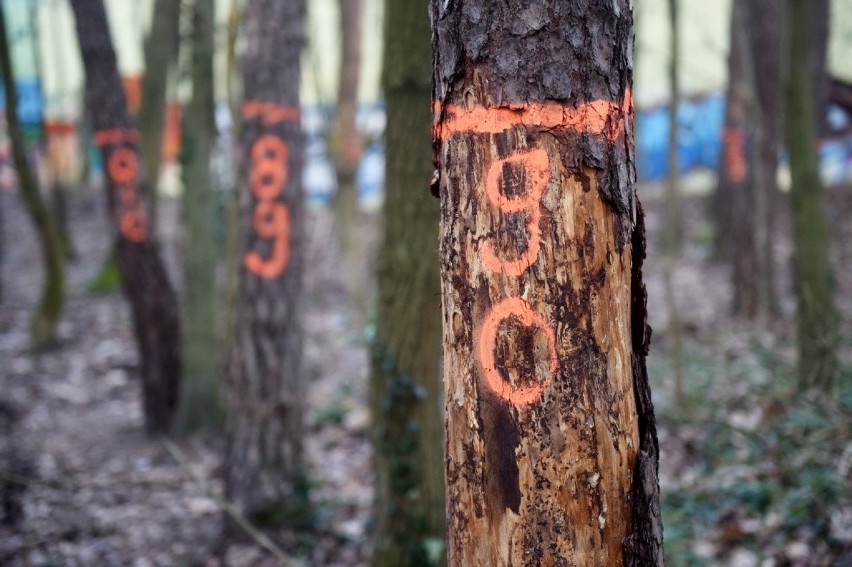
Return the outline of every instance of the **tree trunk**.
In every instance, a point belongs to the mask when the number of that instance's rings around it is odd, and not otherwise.
[[[216,264],[217,257],[215,199],[211,175],[211,154],[216,139],[213,74],[214,28],[214,5],[212,0],[196,0],[193,7],[192,28],[192,98],[186,110],[184,125],[184,146],[182,157],[184,177],[183,212],[186,221],[184,265],[185,271],[183,380],[176,426],[179,431],[188,432],[203,428],[216,429],[221,425],[223,414],[221,407],[219,375],[220,359],[218,355],[216,309],[217,305]]]
[[[142,83],[142,97],[139,118],[141,137],[140,147],[143,169],[151,187],[151,225],[156,227],[156,216],[158,197],[159,173],[162,155],[168,75],[170,67],[177,60],[179,42],[180,0],[156,0],[154,4],[152,26],[144,45],[145,72]]]
[[[449,564],[471,566],[540,565],[663,565],[657,474],[658,448],[645,364],[649,336],[641,271],[644,249],[643,214],[636,199],[631,84],[632,17],[628,0],[491,4],[483,0],[454,3],[432,0],[435,119],[433,131],[441,206],[440,244],[444,326],[444,374],[447,420],[447,509]]]
[[[302,319],[301,298],[303,263],[303,196],[301,180],[303,153],[298,104],[304,9],[303,0],[249,0],[246,16],[246,50],[243,62],[245,99],[240,144],[244,166],[240,194],[240,256],[242,260],[237,305],[237,329],[228,390],[228,455],[226,465],[226,492],[241,512],[265,524],[303,521],[306,502],[302,453],[303,421],[303,390],[301,366]]]
[[[337,186],[335,204],[340,244],[348,272],[348,291],[358,319],[363,319],[366,301],[365,292],[363,252],[358,235],[359,215],[357,172],[362,152],[363,141],[356,127],[357,95],[360,72],[361,44],[362,0],[338,0],[341,18],[341,62],[337,114],[330,135],[331,154],[335,167]]]
[[[754,123],[754,147],[751,151],[755,202],[754,210],[752,214],[755,264],[753,268],[755,284],[756,312],[759,322],[770,318],[776,309],[774,246],[777,238],[776,232],[778,200],[777,170],[781,143],[781,122],[783,106],[782,64],[783,26],[778,24],[784,20],[783,0],[753,0],[747,3],[747,27],[750,43],[755,99],[752,115]]]
[[[817,387],[828,391],[834,386],[838,372],[837,346],[838,340],[838,317],[830,284],[830,269],[828,253],[829,239],[817,150],[817,122],[815,118],[815,88],[810,71],[813,48],[813,8],[810,0],[788,0],[790,41],[788,57],[786,121],[786,139],[792,178],[791,199],[793,223],[794,267],[797,280],[798,328],[798,380],[801,389]]]
[[[377,567],[442,564],[445,537],[443,455],[443,418],[440,373],[441,342],[440,289],[437,252],[439,204],[428,192],[431,173],[430,103],[431,89],[429,23],[425,1],[421,10],[412,8],[409,0],[392,0],[385,5],[385,94],[387,103],[386,176],[383,235],[378,259],[376,333],[373,351],[370,391],[376,466],[376,535],[372,564]]]
[[[682,233],[681,220],[681,202],[678,184],[680,178],[679,147],[680,70],[680,47],[679,0],[669,0],[670,38],[670,63],[669,68],[670,90],[668,145],[667,154],[668,176],[666,190],[666,210],[664,244],[663,277],[666,304],[669,312],[668,323],[668,332],[671,342],[671,359],[674,388],[674,401],[676,405],[681,406],[684,400],[683,344],[683,329],[674,289],[674,275],[676,260],[679,253]]]
[[[55,339],[55,328],[62,310],[65,295],[64,286],[64,271],[65,257],[55,217],[49,211],[42,198],[35,178],[27,160],[26,149],[18,116],[18,100],[10,53],[10,46],[7,35],[4,10],[0,5],[0,72],[2,76],[5,96],[6,116],[8,130],[15,168],[18,178],[20,196],[32,220],[40,241],[44,271],[42,293],[31,322],[31,344],[34,350],[41,350],[50,344]]]
[[[118,70],[102,0],[73,0],[72,4],[86,77],[86,96],[97,144],[101,149],[106,171],[108,206],[110,216],[117,230],[116,254],[124,292],[130,302],[138,344],[146,431],[150,434],[165,434],[170,428],[176,407],[181,368],[180,351],[180,335],[177,301],[160,256],[158,243],[150,223],[147,210],[147,186],[144,173],[139,170],[139,135],[129,111]]]

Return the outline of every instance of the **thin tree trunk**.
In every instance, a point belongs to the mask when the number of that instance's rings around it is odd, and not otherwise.
[[[185,113],[184,130],[184,149],[182,156],[184,176],[183,211],[186,222],[184,266],[185,272],[183,380],[176,426],[178,430],[186,432],[203,428],[216,429],[222,425],[223,413],[221,407],[219,368],[222,361],[218,355],[216,309],[217,305],[216,266],[217,258],[215,200],[211,172],[211,156],[216,137],[213,76],[214,26],[214,0],[195,0],[192,21],[192,98]]]
[[[813,7],[810,0],[788,0],[790,35],[787,76],[786,139],[792,177],[791,199],[793,223],[794,266],[797,279],[798,327],[798,350],[799,354],[798,375],[800,390],[815,387],[828,391],[834,386],[838,371],[837,347],[838,339],[838,317],[829,280],[830,268],[828,253],[829,239],[824,207],[824,193],[820,176],[817,149],[817,122],[815,118],[815,91],[811,71],[811,55],[814,48],[813,27]]]
[[[678,14],[678,0],[669,0],[670,30],[670,66],[669,70],[670,90],[668,152],[667,156],[668,176],[666,194],[666,213],[664,247],[663,277],[666,301],[669,314],[668,332],[671,339],[671,359],[674,382],[674,401],[677,406],[681,406],[684,400],[683,344],[683,329],[674,289],[674,278],[675,264],[680,248],[679,244],[682,232],[681,221],[681,201],[678,187],[679,177],[679,129],[678,119],[680,103],[679,70],[680,51],[679,46],[680,28]]]
[[[142,82],[142,99],[139,111],[139,123],[141,135],[140,150],[144,172],[151,188],[151,225],[156,227],[159,182],[165,124],[167,86],[169,70],[177,58],[179,42],[180,0],[156,0],[154,4],[152,26],[144,45],[145,72]]]
[[[304,1],[300,0],[249,0],[246,16],[246,49],[243,62],[244,82],[243,124],[241,130],[240,252],[241,264],[237,309],[237,332],[227,392],[228,411],[226,477],[226,493],[241,512],[264,525],[305,521],[307,504],[302,453],[303,421],[303,390],[301,364],[302,321],[301,302],[303,264],[303,196],[301,180],[303,157],[303,143],[299,115],[300,56],[303,44]]]
[[[337,113],[330,135],[330,146],[337,179],[337,190],[335,201],[339,238],[348,274],[347,281],[351,300],[359,319],[363,318],[365,309],[364,254],[358,235],[359,224],[359,210],[357,184],[357,171],[361,156],[363,142],[356,126],[358,82],[360,77],[362,0],[338,0],[341,18],[341,61]]]
[[[144,175],[139,168],[139,135],[128,109],[126,98],[118,71],[102,0],[72,0],[83,63],[86,74],[86,96],[96,140],[100,148],[106,169],[108,207],[110,216],[117,230],[116,255],[124,291],[131,305],[136,336],[138,344],[146,431],[151,435],[169,432],[176,409],[181,367],[179,322],[177,301],[160,256],[159,246],[148,216],[148,190]]]
[[[412,8],[410,0],[390,0],[385,7],[385,95],[387,103],[386,158],[386,186],[383,210],[384,226],[377,270],[378,299],[370,385],[376,468],[375,541],[372,563],[375,567],[443,564],[445,531],[444,504],[442,386],[440,380],[441,334],[440,285],[436,244],[438,240],[439,204],[428,192],[431,173],[430,101],[431,87],[429,24],[425,1],[421,3],[422,10]]]
[[[10,53],[10,46],[7,35],[4,10],[0,5],[0,72],[2,76],[5,98],[7,124],[15,168],[19,183],[19,194],[32,220],[40,241],[44,271],[41,296],[31,321],[31,344],[34,350],[41,350],[50,344],[55,339],[55,327],[61,313],[65,295],[64,286],[64,263],[65,258],[55,218],[50,212],[42,199],[35,177],[28,163],[22,131],[18,116],[18,100]]]
[[[449,564],[470,566],[541,565],[663,565],[657,474],[658,448],[645,364],[649,336],[641,271],[644,249],[643,215],[636,199],[631,84],[632,17],[628,0],[494,4],[483,0],[455,3],[433,0],[434,139],[441,207],[440,245],[444,323],[444,374],[447,420],[447,511]]]

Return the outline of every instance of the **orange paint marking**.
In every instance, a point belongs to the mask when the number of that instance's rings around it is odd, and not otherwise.
[[[557,369],[556,337],[542,316],[535,312],[527,302],[518,297],[511,297],[503,300],[494,306],[486,316],[482,326],[478,346],[480,362],[482,366],[485,384],[498,396],[516,406],[528,406],[538,401],[551,382],[549,378],[536,384],[525,386],[514,386],[505,381],[498,368],[494,352],[499,327],[502,322],[514,317],[522,325],[528,327],[536,327],[547,335],[549,356],[549,371],[552,375]]]
[[[540,201],[550,181],[550,159],[545,149],[533,149],[526,151],[518,152],[506,158],[496,160],[491,165],[486,175],[485,192],[490,202],[503,213],[530,212],[530,217],[527,224],[529,234],[526,251],[515,260],[509,261],[502,261],[494,251],[493,246],[489,241],[485,243],[481,251],[484,264],[493,271],[512,276],[519,276],[537,260],[541,241],[539,222],[541,217]],[[526,193],[519,195],[507,196],[500,189],[500,181],[506,164],[519,164],[524,167],[526,183]]]
[[[624,131],[625,121],[621,118],[627,115],[632,107],[632,92],[627,88],[623,104],[605,100],[597,100],[576,106],[553,102],[513,103],[505,107],[490,107],[478,106],[468,109],[461,105],[452,104],[444,106],[439,102],[433,103],[433,112],[442,118],[436,126],[437,136],[441,140],[460,133],[497,134],[517,126],[546,130],[559,130],[590,134],[614,140]]]
[[[108,129],[95,132],[94,136],[95,144],[99,147],[103,148],[104,146],[125,143],[137,143],[139,139],[139,134],[137,130],[133,129]]]
[[[285,143],[278,137],[266,134],[257,138],[251,146],[251,159],[250,188],[257,200],[253,215],[253,229],[263,239],[272,240],[272,251],[269,257],[265,259],[255,251],[248,252],[244,259],[244,266],[255,275],[265,278],[274,278],[280,276],[288,265],[290,256],[289,239],[290,231],[289,212],[285,204],[277,201],[285,189],[288,179],[287,161],[289,152]]]
[[[278,137],[271,135],[264,135],[257,139],[251,147],[251,156],[253,166],[251,176],[250,185],[255,196],[259,199],[275,199],[281,192],[287,181],[287,164],[288,151],[286,145]]]
[[[137,173],[137,157],[135,151],[129,148],[118,148],[111,153],[107,161],[107,174],[115,183],[120,184],[130,183],[136,179]]]
[[[726,175],[731,182],[737,184],[742,183],[746,179],[748,172],[748,167],[745,152],[745,135],[742,129],[738,127],[726,126],[723,132],[723,142],[725,155]]]
[[[138,157],[135,148],[122,146],[108,151],[107,146],[127,144],[132,145],[138,143],[139,135],[135,129],[106,129],[95,132],[95,142],[102,150],[105,155],[105,173],[115,193],[117,222],[119,233],[128,240],[138,243],[148,239],[148,217],[140,199],[138,184]]]
[[[300,117],[300,113],[297,108],[287,107],[268,102],[252,101],[247,101],[242,105],[243,115],[246,119],[261,118],[264,125],[270,126],[280,122],[291,121],[297,121]]]
[[[260,201],[255,209],[253,217],[253,226],[256,232],[264,238],[273,240],[273,249],[269,258],[265,259],[255,252],[249,252],[244,259],[244,264],[248,270],[261,277],[272,278],[279,276],[284,270],[289,262],[289,245],[288,240],[290,229],[288,210],[284,204]]]

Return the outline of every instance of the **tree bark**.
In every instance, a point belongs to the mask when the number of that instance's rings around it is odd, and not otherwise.
[[[3,8],[0,5],[0,71],[2,75],[5,97],[6,119],[15,168],[19,183],[19,192],[26,209],[32,220],[40,241],[44,271],[44,277],[41,296],[31,320],[31,344],[34,350],[41,350],[55,340],[55,328],[61,313],[65,295],[64,274],[65,256],[60,235],[55,218],[48,209],[41,196],[36,179],[28,163],[25,145],[18,115],[18,101]]]
[[[303,194],[301,180],[303,157],[303,143],[299,115],[300,56],[303,43],[304,2],[300,0],[249,0],[246,16],[246,50],[243,62],[245,96],[241,137],[242,172],[240,194],[240,269],[237,308],[237,330],[227,394],[228,407],[226,481],[227,495],[243,513],[265,524],[298,522],[304,520],[306,501],[302,452],[303,420],[303,390],[301,366],[302,319],[301,302],[303,263]]]
[[[152,26],[144,45],[145,72],[142,82],[142,98],[139,113],[139,120],[141,135],[140,149],[144,173],[151,186],[151,224],[156,227],[156,219],[160,166],[162,157],[166,107],[168,75],[170,67],[177,59],[179,44],[180,0],[156,0],[154,4]]]
[[[793,223],[794,267],[797,280],[798,328],[798,381],[801,390],[816,387],[828,391],[834,386],[839,369],[836,349],[838,342],[838,318],[830,282],[830,267],[828,253],[829,239],[824,207],[824,192],[819,172],[815,91],[810,70],[814,43],[813,6],[809,0],[788,0],[788,19],[790,36],[787,73],[786,140],[792,177],[791,198]]]
[[[437,252],[439,204],[429,193],[429,181],[432,174],[430,124],[431,72],[430,65],[430,32],[426,1],[419,4],[422,9],[412,8],[410,0],[390,0],[385,7],[385,94],[387,106],[386,156],[386,184],[383,211],[384,229],[378,258],[376,336],[373,345],[370,394],[374,434],[376,477],[376,528],[372,566],[440,565],[445,552],[442,386],[440,380],[441,335],[440,288]]]
[[[92,120],[96,143],[100,147],[106,171],[108,210],[117,231],[116,253],[123,289],[131,305],[135,332],[138,344],[146,431],[151,435],[169,432],[176,408],[181,369],[180,336],[177,301],[160,256],[158,243],[150,222],[147,205],[148,189],[144,174],[139,168],[139,135],[129,110],[118,69],[102,0],[73,0],[72,4],[86,77],[86,98]]]
[[[221,427],[223,415],[220,392],[219,371],[221,360],[217,354],[217,304],[216,265],[217,258],[215,200],[211,172],[211,155],[216,138],[213,77],[214,35],[214,5],[212,0],[196,0],[193,7],[192,26],[192,97],[185,114],[182,158],[184,177],[183,212],[186,221],[184,265],[185,271],[183,380],[176,426],[179,431],[188,432],[204,428],[214,430]]]
[[[663,565],[657,474],[658,450],[645,362],[649,337],[641,272],[644,249],[643,215],[636,199],[631,88],[633,28],[629,1],[493,3],[482,0],[457,3],[433,0],[434,142],[441,206],[440,249],[443,299],[444,369],[447,422],[447,511],[449,564],[471,566],[536,565]]]

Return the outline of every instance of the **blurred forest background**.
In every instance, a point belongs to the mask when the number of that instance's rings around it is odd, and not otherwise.
[[[427,4],[389,0],[309,0],[303,30],[278,42],[248,0],[103,0],[129,116],[114,119],[114,102],[85,96],[86,69],[70,0],[3,0],[5,105],[16,98],[0,138],[0,565],[364,565],[390,530],[373,504],[413,493],[398,484],[420,466],[442,474],[443,461],[414,464],[424,447],[408,447],[414,432],[426,431],[440,447],[439,401],[416,422],[382,405],[428,396],[412,368],[424,370],[434,388],[439,376],[439,286],[394,278],[437,269],[437,200],[429,196],[429,123],[391,134],[392,124],[407,124],[391,102],[429,92],[430,68]],[[790,81],[786,45],[799,40],[785,21],[782,1],[635,0],[635,87],[638,190],[647,214],[649,317],[654,332],[648,362],[661,444],[660,479],[667,559],[670,565],[852,565],[852,165],[852,0],[816,1],[803,74]],[[286,196],[290,220],[303,234],[289,268],[301,270],[302,288],[252,286],[236,275],[252,229],[239,198],[247,161],[259,156],[246,137],[269,126],[290,145],[284,108],[249,107],[251,80],[264,89],[277,68],[301,80],[297,101],[304,141],[301,181],[305,201]],[[246,353],[242,339],[255,332],[256,343],[296,330],[300,385],[272,384],[279,389],[303,390],[304,430],[290,432],[293,453],[303,459],[284,490],[292,502],[282,515],[256,504],[253,484],[264,484],[264,471],[245,477],[256,454],[240,448],[265,417],[233,418],[271,394],[261,376],[256,396],[236,399],[270,352]],[[128,164],[106,149],[103,132],[131,132],[131,119],[139,125],[131,146],[149,185],[146,223],[161,260],[128,277],[127,247],[114,247],[117,229],[104,196]],[[826,190],[797,195],[794,149],[808,140],[784,100],[796,100],[798,82],[812,86],[819,175]],[[412,530],[392,538],[416,537],[417,554],[428,565],[442,554],[441,521],[424,511]],[[162,389],[154,362],[140,360],[140,350],[182,371],[181,401]],[[386,321],[415,328],[412,360],[394,359],[385,346],[404,334]],[[134,306],[122,292],[121,280],[154,281]],[[427,164],[403,181],[398,164],[419,151]],[[802,299],[802,272],[826,280],[813,297]],[[168,326],[171,317],[182,329],[139,347],[136,340]],[[271,306],[292,324],[273,331],[260,311]],[[304,33],[304,46],[294,68],[282,64]],[[402,253],[391,245],[407,231],[415,244]],[[393,309],[398,297],[410,298],[416,312]],[[395,265],[394,254],[408,254],[408,268]],[[261,241],[272,235],[255,219]],[[420,23],[404,29],[405,12]],[[129,205],[112,192],[113,208]],[[420,138],[412,151],[399,140]]]

